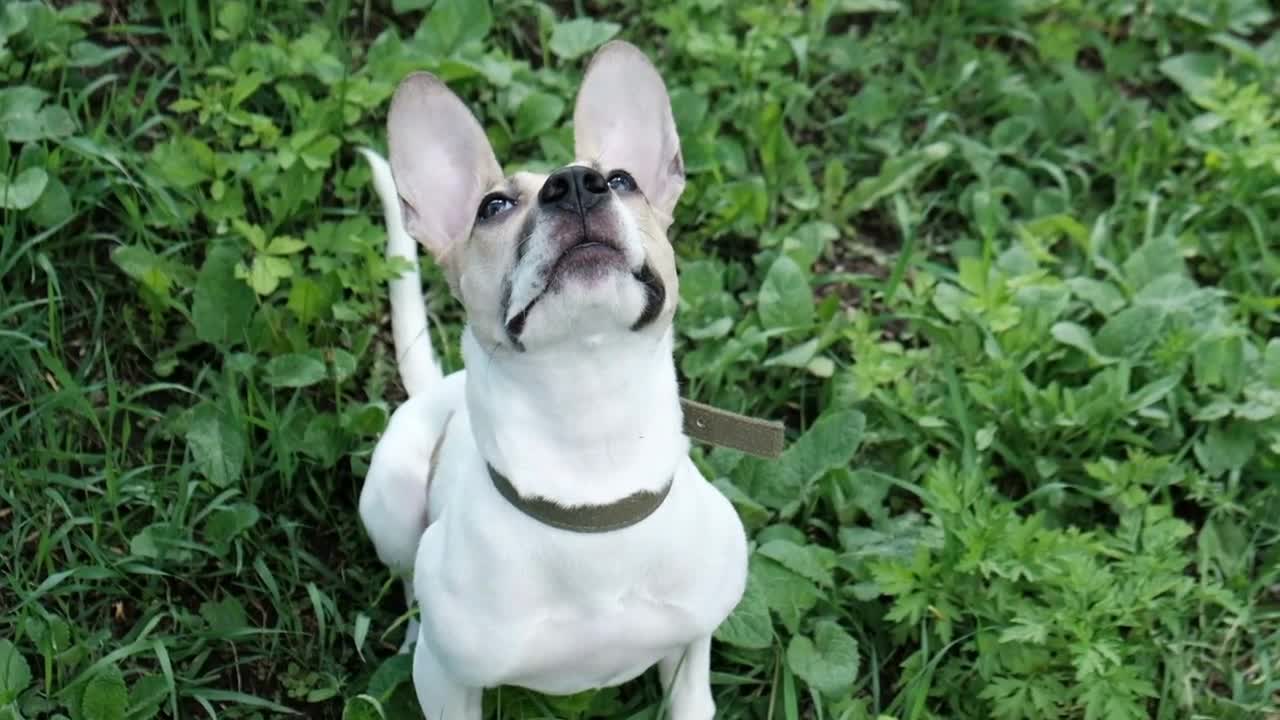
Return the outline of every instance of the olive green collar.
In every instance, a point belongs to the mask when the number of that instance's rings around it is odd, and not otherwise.
[[[490,464],[486,463],[491,480],[500,494],[517,509],[539,522],[561,529],[581,533],[600,533],[624,529],[640,522],[654,513],[663,503],[670,491],[673,479],[668,479],[659,491],[640,491],[610,503],[595,505],[567,507],[545,498],[524,498],[507,479]]]
[[[658,491],[640,491],[608,504],[566,507],[548,499],[522,497],[509,480],[486,462],[489,475],[497,491],[518,510],[538,521],[556,528],[581,533],[600,533],[623,529],[639,523],[654,513],[663,503],[671,489],[673,478],[669,479]],[[783,424],[749,417],[682,398],[683,430],[690,438],[703,442],[735,449],[765,458],[776,458],[781,454],[785,440]]]
[[[684,398],[680,398],[683,418],[683,430],[690,438],[709,444],[730,448],[763,458],[775,459],[782,453],[785,442],[785,429],[782,422],[759,419],[732,412]]]

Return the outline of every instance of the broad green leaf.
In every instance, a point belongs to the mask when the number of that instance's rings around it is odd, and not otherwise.
[[[168,297],[170,288],[174,281],[172,269],[167,261],[141,245],[119,246],[111,251],[112,261],[125,273],[151,291],[163,297]]]
[[[231,595],[227,595],[220,601],[207,601],[201,604],[199,611],[201,616],[209,626],[212,631],[220,635],[231,635],[249,627],[248,616],[243,606],[237,598]]]
[[[273,255],[288,255],[295,254],[305,249],[307,245],[305,241],[289,236],[278,236],[271,239],[263,252]]]
[[[68,63],[71,67],[96,67],[108,63],[128,54],[130,50],[126,44],[114,47],[103,47],[88,41],[80,41],[73,44],[70,48]]]
[[[464,45],[484,39],[487,35],[493,20],[489,0],[436,0],[417,35],[427,41],[429,49],[441,57],[445,57],[451,55]]]
[[[339,460],[343,450],[341,429],[338,418],[333,413],[321,412],[315,415],[307,424],[303,437],[302,451],[306,454],[319,460],[322,467],[332,467]]]
[[[260,518],[260,513],[254,505],[247,503],[238,503],[230,507],[221,508],[211,513],[205,523],[204,535],[207,542],[220,551],[224,551],[229,548],[231,541],[245,531],[253,527]]]
[[[1240,522],[1235,521],[1224,515],[1209,518],[1200,530],[1197,540],[1197,547],[1203,555],[1217,563],[1227,578],[1242,576],[1251,564],[1250,541],[1246,529]]]
[[[1129,411],[1134,412],[1148,407],[1163,399],[1180,385],[1182,378],[1182,372],[1170,374],[1155,380],[1136,391],[1128,399]]]
[[[255,296],[252,290],[236,278],[235,270],[240,254],[234,247],[220,242],[210,250],[196,280],[191,311],[192,320],[197,336],[201,341],[220,346],[230,346],[245,339],[255,305]]]
[[[293,281],[288,297],[287,306],[302,323],[308,324],[322,317],[331,307],[333,299],[332,294],[327,287],[309,277],[299,277]]]
[[[1166,289],[1180,289],[1187,286],[1179,280],[1185,280],[1186,268],[1174,237],[1158,236],[1146,242],[1126,258],[1123,264],[1124,275],[1130,286],[1139,290],[1161,279],[1170,276],[1178,276],[1170,279],[1170,284],[1160,286]]]
[[[25,85],[0,88],[0,123],[6,120],[11,114],[25,114],[34,115],[49,96],[48,91]]]
[[[306,387],[320,382],[326,379],[327,373],[324,362],[313,355],[292,353],[273,357],[265,366],[266,380],[272,386],[297,388]]]
[[[730,615],[715,632],[715,637],[718,641],[744,648],[761,649],[770,647],[774,639],[774,633],[768,604],[759,579],[749,576],[743,597]]]
[[[0,707],[12,702],[30,685],[32,677],[28,663],[15,646],[10,640],[0,638]]]
[[[549,43],[550,50],[562,60],[573,60],[593,51],[614,37],[621,28],[619,24],[585,18],[578,18],[573,20],[557,23],[553,30]]]
[[[814,640],[802,635],[793,637],[787,649],[787,662],[792,671],[810,686],[829,696],[837,696],[848,691],[856,679],[859,666],[858,643],[832,620],[821,620],[815,624]]]
[[[542,92],[534,92],[526,96],[517,109],[515,120],[515,130],[518,138],[531,138],[537,136],[555,126],[565,109],[565,102],[560,96]]]
[[[0,137],[12,143],[25,143],[48,138],[62,138],[74,132],[75,123],[66,109],[57,105],[43,106],[49,96],[47,92],[28,86],[0,88]]]
[[[1091,305],[1096,312],[1106,316],[1112,315],[1121,309],[1125,303],[1125,299],[1123,295],[1113,284],[1082,276],[1066,279],[1066,284],[1073,294],[1083,299]]]
[[[804,327],[812,322],[815,314],[813,294],[804,271],[788,256],[780,255],[774,261],[764,279],[758,295],[759,313],[765,329],[792,328]]]
[[[381,432],[385,427],[389,411],[383,402],[370,402],[362,404],[348,404],[341,416],[341,422],[340,426],[350,433],[360,436],[374,436]]]
[[[1035,130],[1035,125],[1029,116],[1015,115],[1003,119],[992,128],[989,141],[992,148],[997,151],[1012,154],[1018,152]]]
[[[191,424],[185,436],[198,470],[211,482],[220,487],[228,487],[239,480],[247,450],[244,434],[223,411],[210,403],[202,403],[193,410]]]
[[[743,523],[748,529],[762,525],[769,520],[771,512],[768,508],[757,502],[726,478],[719,478],[712,483],[734,506],[741,518]]]
[[[805,366],[806,370],[815,376],[824,379],[830,378],[834,375],[836,368],[835,362],[830,357],[824,356],[819,356],[811,359]]]
[[[820,258],[831,244],[840,238],[840,230],[828,222],[809,222],[799,227],[790,235],[784,239],[782,247],[784,252],[803,268],[810,267]]]
[[[833,587],[831,568],[834,564],[834,558],[829,550],[811,545],[802,545],[786,540],[769,540],[756,551],[764,556],[776,561],[789,569],[824,587]],[[823,559],[824,551],[827,558]]]
[[[252,246],[256,250],[260,252],[265,251],[267,240],[265,231],[257,225],[249,223],[238,218],[234,218],[231,222],[233,228],[245,238]]]
[[[1263,381],[1274,387],[1280,387],[1280,338],[1272,338],[1266,345],[1263,355]]]
[[[84,720],[124,720],[128,704],[128,692],[121,673],[115,665],[108,665],[97,673],[85,686],[81,702],[81,714]]]
[[[25,7],[17,3],[6,3],[0,11],[0,50],[4,47],[7,38],[14,36],[26,29],[29,22]]]
[[[332,156],[341,147],[341,142],[335,135],[325,135],[297,149],[298,155],[307,169],[313,171],[324,170],[330,166]]]
[[[1109,358],[1103,357],[1097,350],[1087,329],[1078,324],[1070,322],[1058,322],[1053,325],[1050,332],[1055,339],[1064,344],[1075,348],[1083,352],[1095,362],[1102,364],[1112,362]]]
[[[257,295],[269,295],[278,288],[281,279],[292,275],[292,267],[287,259],[263,254],[254,255],[251,265],[247,268],[240,262],[234,270],[236,278],[248,280],[249,285]]]
[[[412,682],[412,655],[401,654],[392,656],[383,661],[373,673],[369,680],[367,689],[368,693],[383,702],[390,698],[395,689],[403,684]]]
[[[844,410],[827,413],[819,418],[809,430],[786,449],[778,460],[757,465],[760,469],[748,491],[753,498],[769,507],[780,509],[793,502],[802,499],[808,486],[830,470],[848,466],[861,441],[865,426],[865,417],[861,412]]]
[[[1256,450],[1256,432],[1246,423],[1235,422],[1227,425],[1217,424],[1211,426],[1203,439],[1194,446],[1194,453],[1201,466],[1210,477],[1218,477],[1227,472],[1242,469],[1252,458]]]
[[[103,13],[104,9],[101,5],[95,2],[72,2],[60,5],[57,13],[59,20],[67,23],[86,24]]]
[[[0,176],[0,208],[16,210],[25,210],[33,206],[41,196],[49,182],[49,176],[43,168],[32,167],[22,171],[15,177]]]
[[[167,680],[161,674],[151,674],[144,676],[133,682],[129,695],[129,720],[148,720],[158,713],[161,705],[167,697],[169,693]]]
[[[1217,54],[1198,52],[1190,52],[1170,57],[1159,64],[1159,71],[1179,85],[1188,96],[1197,97],[1211,94],[1217,77],[1224,67],[1223,59]]]
[[[342,381],[347,379],[354,375],[358,365],[357,358],[351,353],[345,350],[339,348],[331,351],[330,356],[330,361],[332,365],[334,379],[338,381]]]
[[[1222,387],[1232,391],[1237,390],[1244,380],[1246,339],[1239,334],[1228,330],[1206,334],[1196,348],[1193,358],[1193,364],[1196,384],[1200,387]]]
[[[65,184],[55,177],[49,177],[48,183],[36,202],[29,209],[29,216],[32,221],[41,226],[47,228],[55,226],[69,219],[73,213],[70,193]]]
[[[368,695],[361,694],[347,700],[344,706],[342,714],[342,720],[385,720],[386,716],[380,702],[376,699]]]
[[[51,139],[64,138],[73,134],[76,129],[76,123],[68,110],[60,106],[51,105],[43,108],[38,115],[38,122],[40,130],[40,137],[30,139]]]
[[[797,481],[803,484],[811,483],[827,471],[835,468],[847,466],[860,445],[866,422],[865,415],[855,410],[839,410],[824,414],[797,440],[786,450],[779,461]]]
[[[240,0],[228,0],[221,3],[217,16],[217,20],[219,27],[226,31],[233,38],[239,35],[248,27],[251,20],[251,14],[245,3]]]
[[[179,188],[188,188],[213,179],[215,160],[214,151],[205,143],[192,137],[180,137],[156,145],[150,153],[149,162],[163,179]]]
[[[812,338],[807,341],[782,352],[767,359],[762,363],[763,367],[779,366],[792,367],[806,367],[813,359],[819,347],[819,338]]]
[[[140,557],[168,560],[172,562],[184,562],[190,559],[192,552],[181,545],[189,540],[182,530],[167,522],[157,522],[142,529],[130,539],[130,553]]]
[[[1135,361],[1140,360],[1161,332],[1164,322],[1164,313],[1155,307],[1147,305],[1128,307],[1107,321],[1094,337],[1094,345],[1100,353],[1109,357],[1124,358]]]
[[[807,578],[760,554],[752,556],[750,564],[750,571],[760,585],[766,603],[771,610],[777,613],[779,618],[791,633],[796,632],[803,617],[814,608],[821,595],[819,588]]]

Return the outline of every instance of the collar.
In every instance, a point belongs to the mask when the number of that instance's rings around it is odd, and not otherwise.
[[[783,423],[746,416],[685,398],[680,398],[683,418],[683,430],[690,438],[709,444],[733,449],[763,458],[774,459],[781,455],[785,444],[785,429]]]
[[[674,478],[669,479],[659,491],[640,491],[608,504],[566,507],[546,498],[523,498],[507,478],[486,461],[486,466],[493,484],[500,494],[518,510],[543,524],[569,531],[583,533],[600,533],[623,529],[641,522],[657,510],[669,494]],[[776,458],[781,454],[785,442],[783,424],[749,417],[683,398],[681,402],[684,419],[684,432],[695,440],[736,449],[759,457]]]
[[[543,498],[526,498],[520,495],[507,478],[500,473],[490,464],[486,463],[487,469],[493,484],[500,494],[518,510],[541,523],[564,530],[582,533],[600,533],[623,529],[639,523],[655,512],[668,496],[674,479],[668,480],[658,492],[640,491],[608,504],[567,507]]]

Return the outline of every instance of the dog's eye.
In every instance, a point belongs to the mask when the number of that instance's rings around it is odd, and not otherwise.
[[[494,193],[486,196],[481,202],[477,212],[477,216],[479,220],[487,220],[509,209],[515,205],[515,201],[501,194]]]
[[[619,170],[615,170],[608,176],[608,184],[611,189],[620,192],[635,191],[637,188],[635,181],[631,175],[625,171]]]

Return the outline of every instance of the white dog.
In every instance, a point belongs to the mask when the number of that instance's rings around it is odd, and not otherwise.
[[[406,77],[394,95],[388,120],[390,163],[366,150],[389,231],[388,254],[415,260],[415,239],[440,263],[469,320],[461,341],[466,370],[443,377],[431,350],[418,272],[404,273],[390,287],[394,341],[409,400],[396,411],[374,452],[359,510],[381,560],[406,577],[406,597],[420,605],[420,628],[410,627],[417,697],[429,720],[480,719],[482,688],[511,684],[555,695],[620,684],[657,663],[674,720],[705,720],[715,713],[708,678],[712,633],[741,599],[748,569],[744,528],[730,503],[702,477],[689,457],[672,354],[672,321],[678,298],[674,251],[665,234],[685,182],[677,132],[664,82],[644,55],[629,43],[613,42],[600,49],[586,70],[573,115],[577,162],[548,174],[504,175],[477,120],[443,83],[425,72]]]

